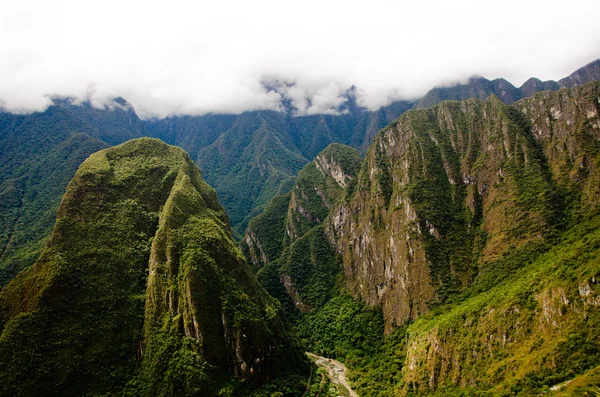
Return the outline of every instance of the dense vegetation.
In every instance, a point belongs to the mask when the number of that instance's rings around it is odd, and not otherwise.
[[[114,109],[108,111],[93,108],[88,104],[75,106],[66,101],[59,101],[44,112],[26,116],[0,113],[0,286],[4,285],[21,270],[31,265],[39,256],[54,224],[56,210],[67,185],[81,163],[92,153],[106,147],[141,135],[141,123],[132,109],[122,105],[123,100],[116,100]]]
[[[355,184],[350,184],[322,225],[308,217],[309,231],[284,249],[280,259],[270,261],[259,272],[261,281],[294,315],[295,326],[308,351],[342,360],[352,371],[350,378],[360,396],[424,395],[491,396],[535,396],[562,388],[561,383],[572,380],[578,389],[564,387],[562,395],[581,395],[595,391],[600,354],[598,339],[600,292],[597,287],[600,270],[598,170],[598,83],[571,90],[542,94],[508,107],[495,97],[485,101],[447,102],[430,109],[408,112],[374,139]],[[344,283],[336,283],[336,265],[340,259],[333,250],[324,261],[315,252],[327,252],[307,243],[318,240],[338,243],[337,252],[343,255]],[[409,307],[402,299],[385,297],[386,289],[410,283],[405,293],[407,302],[430,290],[434,293],[419,306]],[[395,256],[409,258],[406,267],[424,266],[420,273],[405,274],[394,264]],[[392,305],[406,305],[408,316],[398,322]],[[333,264],[315,280],[306,283],[319,268],[319,261]],[[315,295],[321,282],[330,279],[329,294]],[[425,280],[433,286],[421,291],[413,286]],[[323,238],[309,240],[318,231]],[[291,281],[282,277],[293,273]],[[299,175],[297,185],[305,180]]]
[[[110,393],[129,395],[206,395],[251,393],[256,387],[272,380],[297,390],[308,369],[294,340],[288,335],[279,304],[264,291],[250,271],[231,236],[227,219],[214,191],[202,180],[199,170],[182,150],[153,139],[141,139],[95,153],[84,162],[67,188],[48,247],[34,266],[23,272],[0,291],[0,395],[99,395]]]
[[[263,213],[250,222],[242,246],[250,261],[259,269],[257,276],[269,293],[278,298],[291,318],[296,318],[298,313],[321,307],[334,296],[336,287],[341,283],[341,269],[339,260],[330,243],[323,227],[323,222],[328,216],[331,210],[343,197],[347,186],[355,179],[361,160],[357,150],[341,144],[331,144],[301,170],[290,193],[274,198]]]
[[[305,315],[298,324],[298,333],[310,351],[344,361],[352,371],[350,378],[354,383],[355,390],[362,396],[428,395],[455,396],[535,396],[549,392],[549,387],[573,379],[578,389],[556,395],[583,395],[587,391],[593,391],[599,382],[596,368],[600,362],[600,342],[597,337],[600,325],[599,297],[600,263],[600,216],[570,229],[557,245],[544,254],[534,254],[531,264],[505,279],[485,293],[475,295],[463,294],[452,304],[439,308],[416,321],[397,328],[389,335],[383,336],[384,321],[380,310],[366,307],[363,303],[343,294],[330,300],[321,310]],[[414,365],[425,352],[429,352],[427,360],[431,362],[430,366]],[[439,379],[431,389],[419,385],[431,384],[430,379]]]

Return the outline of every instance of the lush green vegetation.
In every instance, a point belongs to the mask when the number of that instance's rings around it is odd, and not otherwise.
[[[297,324],[297,332],[308,350],[316,354],[338,359],[345,363],[351,371],[349,378],[353,383],[353,388],[361,396],[393,396],[394,389],[401,381],[401,373],[405,354],[403,350],[406,340],[403,326],[390,335],[384,338],[384,322],[380,309],[366,307],[361,301],[355,299],[349,295],[342,294],[335,297],[319,310],[306,314]]]
[[[247,258],[255,265],[256,270],[265,265],[263,254],[267,262],[279,258],[285,246],[289,245],[289,237],[286,232],[285,227],[285,221],[288,214],[288,209],[291,196],[291,192],[286,194],[277,196],[268,204],[263,213],[252,219],[249,224],[246,233],[245,240],[241,245]]]
[[[579,380],[580,395],[594,386],[593,376],[582,376],[595,368],[600,360],[600,344],[598,338],[600,315],[598,307],[589,305],[590,299],[598,299],[598,288],[594,281],[600,279],[600,217],[572,228],[558,244],[546,253],[534,253],[531,263],[489,290],[469,298],[465,296],[453,304],[440,307],[417,321],[395,329],[393,333],[384,337],[384,322],[380,311],[366,306],[348,295],[339,295],[328,301],[320,310],[305,314],[297,324],[298,334],[309,351],[343,361],[352,370],[350,378],[356,391],[362,396],[426,395],[438,396],[538,396],[551,386],[574,378]],[[475,379],[477,387],[457,386],[453,379]],[[581,296],[580,285],[591,285],[593,295]],[[433,347],[429,344],[436,344],[441,351],[426,358],[425,353]],[[431,376],[443,377],[432,388],[426,387]],[[418,364],[413,370],[405,367],[413,358]]]
[[[52,230],[58,205],[68,183],[81,163],[92,153],[109,146],[141,135],[141,123],[133,111],[127,108],[110,110],[95,109],[88,104],[73,106],[67,100],[49,108],[45,112],[22,116],[4,113],[0,114],[0,286],[4,285],[20,271],[34,263],[38,258]]]
[[[334,295],[336,285],[339,279],[341,268],[337,258],[323,231],[323,226],[317,226],[284,250],[280,258],[267,264],[258,272],[257,276],[268,292],[285,303],[288,299],[289,292],[282,295],[281,285],[283,282],[280,276],[285,275],[290,277],[298,296],[292,298],[311,308],[317,308],[322,306]]]
[[[280,305],[262,288],[246,264],[227,227],[227,219],[214,191],[202,180],[199,170],[182,150],[153,139],[140,139],[96,153],[83,163],[68,187],[58,212],[56,225],[48,247],[34,266],[23,272],[0,291],[0,395],[102,395],[108,393],[131,395],[225,395],[232,390],[237,395],[250,395],[258,386],[273,380],[293,390],[299,390],[299,380],[309,373],[307,363],[283,322]]]

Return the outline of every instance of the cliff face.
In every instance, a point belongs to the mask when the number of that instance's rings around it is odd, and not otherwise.
[[[227,217],[217,200],[216,194],[203,180],[192,160],[182,150],[153,139],[140,139],[96,153],[83,163],[68,187],[58,211],[56,225],[47,248],[33,267],[23,272],[0,292],[0,361],[2,385],[1,395],[32,395],[53,393],[57,395],[102,394],[120,392],[151,395],[168,394],[210,395],[217,392],[230,374],[258,385],[283,374],[282,360],[292,360],[301,371],[306,367],[280,319],[279,304],[266,294],[250,271],[232,239]]]
[[[598,204],[598,144],[600,137],[598,113],[599,83],[592,83],[575,89],[541,93],[508,107],[494,97],[484,101],[445,102],[435,107],[406,113],[376,137],[361,168],[354,194],[349,201],[333,210],[325,228],[338,253],[343,256],[345,278],[348,289],[372,305],[381,305],[389,331],[393,324],[401,324],[426,312],[433,306],[474,283],[484,290],[525,264],[519,260],[529,252],[539,250],[578,214],[596,212]]]
[[[293,187],[290,192],[275,198],[270,202],[263,213],[252,220],[249,225],[242,243],[243,248],[252,263],[258,268],[279,258],[284,248],[303,236],[310,230],[324,221],[331,209],[343,195],[346,187],[354,181],[362,160],[356,150],[345,145],[337,144],[331,144],[300,171]]]
[[[340,144],[332,144],[316,156],[314,160],[305,167],[299,174],[295,185],[292,190],[286,220],[286,233],[292,243],[314,227],[322,223],[328,215],[332,207],[342,197],[344,190],[356,175],[360,166],[360,157],[354,149]]]
[[[361,160],[356,150],[342,144],[331,144],[299,173],[293,189],[288,194],[275,198],[267,207],[264,213],[251,221],[242,244],[247,255],[256,267],[261,269],[257,275],[270,293],[284,303],[292,311],[308,312],[313,308],[322,306],[332,295],[337,276],[340,269],[338,260],[324,234],[322,224],[335,204],[343,197],[345,190],[355,183],[355,179]]]

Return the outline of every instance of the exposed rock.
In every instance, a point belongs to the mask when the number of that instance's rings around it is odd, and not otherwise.
[[[600,147],[600,122],[598,118],[600,83],[591,83],[574,89],[540,93],[507,107],[495,97],[482,101],[445,102],[432,108],[407,112],[377,136],[365,158],[352,199],[334,209],[325,226],[328,236],[343,259],[347,287],[369,304],[381,306],[389,328],[418,317],[454,291],[459,291],[472,283],[474,274],[485,280],[493,263],[513,253],[540,243],[561,221],[567,201],[558,186],[579,192],[581,211],[596,211],[600,203],[600,172],[594,152]],[[578,132],[573,131],[573,125],[580,125]]]

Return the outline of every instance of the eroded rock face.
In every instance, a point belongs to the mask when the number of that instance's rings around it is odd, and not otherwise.
[[[365,158],[352,199],[334,209],[324,227],[330,240],[343,259],[347,287],[368,303],[382,307],[389,328],[416,318],[434,304],[472,283],[475,277],[484,278],[493,273],[493,264],[514,253],[542,243],[563,220],[567,205],[580,205],[583,211],[596,211],[599,202],[600,175],[595,154],[600,140],[600,122],[598,118],[599,83],[592,83],[575,89],[541,93],[508,106],[493,97],[484,101],[444,102],[432,108],[407,112],[377,136]],[[561,192],[563,188],[578,194],[581,200],[574,203]]]
[[[291,243],[304,235],[312,228],[323,223],[334,205],[340,200],[348,183],[356,177],[361,161],[357,151],[347,146],[339,144],[331,144],[300,172],[296,183],[291,193],[291,199],[286,220],[286,231]]]
[[[49,390],[58,395],[72,395],[118,393],[123,390],[139,395],[194,394],[212,395],[218,391],[218,380],[230,375],[261,384],[285,372],[282,362],[292,360],[301,372],[306,369],[301,353],[289,338],[280,316],[280,306],[258,283],[232,238],[227,217],[217,200],[216,193],[203,180],[197,167],[184,151],[153,139],[141,139],[95,153],[83,163],[68,187],[58,212],[56,225],[47,249],[35,265],[21,274],[0,292],[1,366],[1,395],[48,395]]]

